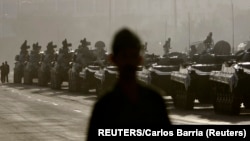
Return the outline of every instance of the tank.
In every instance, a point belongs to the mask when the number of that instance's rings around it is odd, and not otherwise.
[[[52,44],[54,43],[52,41],[47,44],[47,50],[44,51],[42,58],[40,62],[40,65],[38,71],[38,85],[41,86],[47,86],[50,81],[50,71],[52,67],[52,61],[53,63],[56,59],[57,55],[55,49],[57,46]]]
[[[76,51],[75,49],[74,58],[71,63],[71,68],[70,68],[68,73],[69,81],[69,91],[72,92],[77,92],[81,91],[82,79],[80,76],[80,72],[81,72],[83,68],[85,68],[93,62],[95,58],[93,54],[89,48],[90,47],[88,47],[91,43],[86,40],[86,38],[80,41],[81,43],[78,47],[78,48]]]
[[[178,71],[181,63],[182,63],[186,60],[187,56],[186,54],[178,52],[171,52],[166,56],[162,56],[157,59],[153,64],[148,67],[143,67],[142,71],[138,71],[138,76],[139,80],[144,82],[147,84],[151,84],[165,91],[166,95],[168,96],[172,96],[172,86],[171,82],[172,82],[170,78],[172,70],[173,71]]]
[[[231,48],[228,42],[222,40],[217,42],[213,48],[214,49],[204,50],[199,53],[201,54],[193,54],[189,59],[189,61],[181,65],[179,71],[173,71],[171,74],[171,78],[173,90],[173,100],[175,108],[186,109],[193,109],[195,101],[196,99],[200,103],[213,104],[213,96],[211,82],[209,78],[211,71],[221,70],[222,64],[226,61],[232,59],[233,57],[230,52]]]
[[[105,92],[111,89],[112,89],[116,82],[118,78],[118,70],[117,66],[115,66],[110,64],[102,68],[95,72],[94,76],[96,79],[96,91],[97,97],[99,97],[103,96],[104,93],[105,95]],[[138,73],[143,70],[143,66],[138,66],[137,73]]]
[[[70,63],[73,58],[74,54],[74,51],[73,51],[68,48],[72,46],[72,44],[70,43],[68,43],[66,39],[62,42],[63,46],[59,49],[58,55],[55,62],[53,62],[52,67],[50,73],[51,83],[50,85],[52,89],[61,89],[61,86],[63,82],[68,82],[68,72],[70,68]]]
[[[29,60],[28,60],[26,64],[25,62],[24,71],[24,84],[31,84],[33,83],[33,79],[38,78],[38,70],[40,66],[39,63],[41,61],[43,53],[39,51],[41,51],[41,45],[40,47],[38,43],[34,43],[36,44],[33,44],[32,49],[30,52]]]
[[[117,79],[118,74],[117,69],[117,67],[112,65],[108,65],[110,66],[104,66],[106,67],[102,68],[95,72],[94,76],[96,79],[96,91],[97,97],[101,97],[104,93],[106,91],[110,89],[115,83]]]
[[[104,50],[105,47],[105,43],[102,41],[97,41],[95,44],[94,49],[89,51],[93,54],[94,58],[86,67],[82,67],[82,69],[79,74],[79,75],[81,79],[81,88],[82,92],[86,94],[87,93],[92,89],[96,89],[96,82],[95,73],[109,64],[108,61],[108,55],[106,51],[107,50]]]
[[[79,75],[81,79],[81,89],[84,94],[88,93],[90,91],[88,90],[95,89],[96,89],[96,82],[95,73],[101,69],[101,66],[99,65],[94,64],[92,65],[88,65],[87,67],[83,68]]]
[[[29,53],[28,49],[31,47],[27,45],[27,40],[25,40],[23,44],[22,44],[20,48],[21,50],[18,56],[17,54],[15,57],[14,73],[13,77],[14,75],[13,82],[16,83],[22,83],[22,79],[24,75],[24,67],[27,62],[29,59]]]
[[[230,61],[226,62],[222,65],[222,69],[219,71],[212,71],[209,78],[212,82],[214,97],[214,109],[215,113],[223,114],[236,115],[240,114],[240,112],[242,108],[249,109],[250,107],[250,89],[249,85],[250,81],[250,49],[245,49],[247,50],[236,52],[234,61]]]

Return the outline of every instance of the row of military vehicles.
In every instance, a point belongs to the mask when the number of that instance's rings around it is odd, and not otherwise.
[[[65,38],[62,43],[62,47],[58,51],[56,50],[57,46],[52,43],[54,42],[48,42],[46,51],[41,51],[41,47],[38,43],[32,44],[32,49],[29,54],[28,50],[30,47],[26,41],[21,45],[21,49],[20,54],[15,56],[14,79],[14,83],[33,84],[34,79],[38,79],[38,86],[49,86],[53,89],[61,89],[63,82],[68,82],[69,91],[73,92],[77,92],[82,91],[87,92],[91,89],[95,87],[97,80],[91,80],[96,77],[94,77],[94,73],[101,70],[108,64],[106,51],[104,49],[106,44],[102,41],[97,41],[95,44],[95,49],[89,49],[90,42],[88,42],[85,37],[84,39],[80,41],[80,44],[76,50],[69,49],[73,46],[70,42],[69,44]]]
[[[231,53],[231,47],[228,42],[221,40],[214,45],[209,47],[204,44],[204,42],[196,42],[191,45],[189,54],[177,52],[170,52],[168,47],[164,48],[165,54],[161,57],[159,57],[157,61],[150,65],[143,68],[143,70],[138,72],[139,79],[148,84],[152,84],[164,90],[167,95],[172,97],[175,108],[187,110],[193,109],[197,100],[200,103],[209,104],[213,105],[215,113],[234,115],[240,114],[240,110],[243,108],[250,109],[250,87],[248,86],[250,82],[250,49],[246,46],[250,43],[245,43],[242,48],[235,53]]]
[[[235,115],[240,113],[241,108],[250,109],[250,87],[247,86],[250,82],[250,49],[246,48],[241,49],[235,53],[231,53],[231,47],[228,42],[221,40],[216,43],[212,46],[208,47],[202,42],[196,42],[191,45],[189,53],[175,52],[171,52],[169,46],[163,46],[164,52],[164,56],[149,54],[146,49],[146,43],[144,46],[144,62],[137,71],[139,80],[145,83],[154,85],[159,88],[165,91],[165,94],[172,97],[175,108],[189,110],[194,108],[196,99],[200,103],[204,103],[213,105],[215,113],[221,113]],[[95,42],[95,49],[89,49],[90,42],[84,38],[76,50],[69,49],[72,45],[66,39],[62,42],[63,46],[57,51],[55,51],[56,46],[51,42],[48,43],[46,51],[42,52],[38,43],[34,44],[32,51],[28,52],[29,47],[26,40],[22,45],[20,54],[15,57],[16,62],[14,69],[14,83],[22,83],[22,78],[24,84],[32,84],[34,78],[38,78],[38,86],[45,86],[49,85],[52,89],[60,89],[63,82],[68,82],[68,90],[71,92],[80,92],[86,93],[91,89],[96,89],[97,97],[113,85],[117,78],[117,68],[108,61],[108,53],[104,50],[105,44],[101,41]]]

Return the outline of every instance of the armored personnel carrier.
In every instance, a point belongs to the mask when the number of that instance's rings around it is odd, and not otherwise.
[[[47,86],[50,81],[50,71],[52,67],[52,61],[53,63],[56,59],[57,54],[56,54],[55,49],[57,46],[52,44],[54,43],[52,41],[47,44],[47,50],[44,51],[42,58],[40,62],[40,66],[38,70],[38,85],[41,86]]]
[[[107,66],[107,54],[105,50],[104,51],[105,45],[106,44],[102,41],[97,41],[95,44],[95,49],[91,50],[90,49],[90,53],[94,56],[93,61],[91,58],[91,62],[85,67],[82,67],[82,69],[79,75],[81,78],[81,89],[84,93],[88,93],[88,91],[92,89],[96,89],[96,84],[97,82],[95,77],[95,73],[104,67]]]
[[[239,51],[234,55],[236,56],[234,61],[229,61],[224,63],[222,66],[221,70],[216,71],[212,71],[209,78],[212,82],[213,90],[214,96],[215,94],[214,103],[214,109],[215,113],[220,113],[234,115],[238,115],[240,112],[241,108],[244,108],[249,109],[250,107],[250,89],[249,85],[250,81],[250,49],[245,49],[247,50]]]
[[[86,38],[85,38],[79,42],[81,42],[81,43],[78,48],[75,52],[73,61],[71,63],[71,68],[70,68],[68,73],[69,81],[69,91],[74,92],[78,92],[81,90],[82,80],[80,76],[80,71],[81,73],[82,69],[87,67],[90,63],[94,61],[94,57],[93,53],[89,50],[89,47],[88,47],[91,43],[86,40]]]
[[[172,82],[170,78],[172,70],[173,71],[178,71],[181,63],[182,63],[186,60],[187,56],[186,54],[178,52],[172,52],[167,55],[168,56],[163,56],[157,59],[157,61],[148,67],[143,67],[142,71],[138,71],[138,79],[146,83],[147,84],[151,84],[165,91],[166,95],[171,96],[172,96],[172,86],[171,82]]]
[[[38,70],[40,65],[39,64],[40,60],[41,62],[42,57],[42,53],[40,52],[41,48],[38,43],[34,43],[32,47],[33,47],[30,53],[29,59],[25,65],[24,70],[24,84],[32,84],[34,78],[38,78]]]
[[[51,83],[50,85],[52,89],[61,89],[61,86],[63,82],[68,82],[68,72],[70,68],[70,61],[73,59],[74,51],[72,51],[68,48],[72,46],[72,44],[67,42],[66,38],[62,43],[63,44],[62,48],[59,49],[58,55],[55,62],[53,62],[53,65],[50,72]]]
[[[96,79],[96,89],[97,97],[100,97],[104,92],[112,87],[115,83],[117,79],[118,74],[117,69],[117,67],[115,66],[109,65],[111,66],[107,66],[103,68],[98,71],[96,71],[94,75]]]
[[[171,91],[172,87],[171,84],[170,75],[172,71],[178,71],[179,69],[180,64],[184,62],[186,60],[187,56],[185,53],[175,52],[170,52],[171,47],[170,46],[170,37],[165,43],[163,46],[164,55],[159,57],[150,57],[150,58],[146,56],[143,58],[146,58],[146,61],[148,62],[152,62],[149,66],[143,67],[142,71],[138,71],[138,77],[139,79],[147,84],[151,84],[165,91],[166,95],[167,95],[171,96],[172,90]],[[147,60],[151,59],[153,61],[148,61]],[[148,63],[146,63],[146,64],[147,65]]]
[[[14,83],[22,83],[22,79],[24,75],[24,68],[25,64],[29,59],[29,54],[28,49],[31,47],[27,45],[27,40],[25,40],[23,44],[22,44],[20,48],[21,48],[20,54],[15,56],[15,60],[14,73]]]
[[[171,78],[174,96],[173,100],[176,108],[187,109],[193,109],[195,100],[197,100],[201,103],[205,103],[212,104],[213,98],[211,83],[209,79],[210,73],[215,70],[220,70],[222,66],[222,63],[233,58],[231,54],[231,48],[228,42],[222,40],[217,42],[213,48],[214,49],[204,50],[199,54],[195,54],[190,58],[191,62],[185,63],[180,67],[179,71],[173,71],[171,74]]]

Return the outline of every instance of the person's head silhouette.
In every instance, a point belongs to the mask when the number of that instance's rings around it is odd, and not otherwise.
[[[119,79],[126,80],[135,80],[136,76],[136,71],[138,67],[141,63],[142,59],[141,50],[142,52],[142,47],[141,42],[138,36],[133,33],[133,32],[126,28],[124,28],[116,33],[113,41],[112,48],[112,52],[111,59],[114,64],[118,67],[119,75]]]

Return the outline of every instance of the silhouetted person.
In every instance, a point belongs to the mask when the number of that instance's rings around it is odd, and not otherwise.
[[[10,69],[8,64],[6,60],[4,65],[5,71],[5,79],[7,83],[9,82],[8,79],[8,77]]]
[[[211,49],[214,44],[214,42],[212,36],[212,32],[210,32],[206,39],[205,38],[204,43],[207,49]]]
[[[4,61],[0,67],[1,73],[1,82],[4,83],[5,83],[5,74],[6,74],[5,70],[5,66]]]
[[[171,48],[171,38],[168,38],[168,39],[163,46],[164,51],[164,55],[162,56],[166,56],[164,57],[168,56],[169,53]]]
[[[142,52],[142,45],[138,37],[128,29],[122,29],[115,35],[112,46],[112,55],[110,56],[112,61],[118,68],[119,76],[114,87],[105,93],[103,95],[95,104],[90,121],[88,131],[88,141],[97,140],[98,129],[110,129],[110,128],[114,129],[148,128],[168,128],[171,123],[167,113],[166,106],[164,100],[161,95],[161,91],[148,85],[143,84],[137,80],[137,76],[136,74],[138,67],[142,61],[141,50]]]
[[[195,45],[191,45],[189,54],[191,58],[192,57],[195,56],[193,55],[197,53],[197,50]]]

